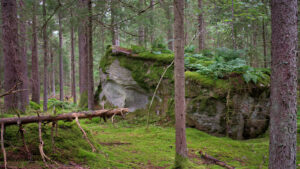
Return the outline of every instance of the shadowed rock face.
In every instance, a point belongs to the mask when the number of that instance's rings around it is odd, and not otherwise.
[[[223,89],[212,86],[203,85],[190,79],[186,79],[186,100],[187,126],[196,128],[207,133],[219,136],[228,136],[235,139],[242,139],[255,138],[264,133],[268,129],[269,121],[269,86],[260,84],[246,84],[238,77],[233,77],[231,80],[232,87]],[[131,71],[121,66],[119,60],[115,59],[106,69],[105,74],[100,70],[101,83],[102,91],[100,95],[100,101],[104,100],[114,106],[119,107],[127,107],[130,111],[134,111],[138,109],[147,109],[150,97],[153,93],[153,90],[146,90],[141,87],[138,82],[133,79]],[[172,101],[174,94],[173,81],[165,78],[158,89],[156,97],[156,105],[152,106],[157,114],[166,115],[166,112],[172,111],[174,105]],[[148,74],[151,70],[146,68],[140,74]],[[148,61],[146,65],[150,65],[152,61]],[[157,84],[156,80],[150,84]],[[139,66],[145,67],[145,63]],[[162,72],[159,72],[158,76],[159,78]],[[144,83],[148,84],[147,78]],[[128,60],[130,63],[132,60]]]
[[[100,95],[100,100],[102,100],[105,98],[111,104],[118,107],[125,107],[129,108],[130,111],[134,111],[137,109],[145,109],[148,103],[148,94],[140,87],[138,85],[134,80],[131,75],[131,72],[125,68],[121,67],[118,60],[115,60],[110,66],[108,70],[108,74],[101,73],[102,91]]]

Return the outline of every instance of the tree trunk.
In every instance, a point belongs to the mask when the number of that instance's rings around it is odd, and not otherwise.
[[[88,108],[89,110],[93,110],[94,108],[94,86],[93,69],[93,41],[92,36],[93,38],[92,25],[92,1],[90,0],[88,0],[88,8],[89,12],[88,25],[88,48],[89,46],[88,53],[88,89]]]
[[[292,0],[288,1],[284,0],[271,0],[272,42],[271,85],[271,97],[270,125],[269,168],[272,169],[296,169],[296,157],[297,149],[296,145],[297,137],[296,138],[297,130],[297,65],[296,61],[297,41],[297,0]]]
[[[231,23],[232,39],[233,48],[236,49],[237,48],[236,43],[235,33],[234,24],[235,17],[234,16],[234,0],[230,1],[232,2],[231,9],[232,17],[231,15],[232,18],[230,19],[232,19]]]
[[[154,0],[150,0],[151,11],[150,22],[151,26],[150,29],[150,42],[152,46],[154,39]]]
[[[257,26],[255,21],[253,21],[253,26],[252,41],[252,59],[251,63],[252,67],[258,67],[258,63],[257,48]]]
[[[176,123],[175,121],[176,135],[176,155],[175,162],[176,166],[174,167],[183,168],[184,163],[183,165],[182,160],[187,158],[187,146],[186,142],[185,123],[185,88],[184,65],[184,0],[174,0],[174,39],[175,39],[174,43],[175,65],[174,69],[175,75],[175,117]]]
[[[28,77],[27,58],[27,49],[26,38],[27,40],[26,33],[26,20],[24,15],[24,11],[25,9],[23,0],[20,0],[19,3],[20,9],[21,7],[20,18],[21,18],[20,25],[20,34],[21,38],[20,43],[20,52],[21,68],[22,71],[20,71],[22,84],[21,84],[20,88],[25,91],[23,91],[19,93],[20,97],[20,107],[19,107],[21,111],[25,112],[26,108],[26,107],[29,103],[29,86]]]
[[[143,46],[144,42],[145,29],[142,21],[139,21],[138,36],[138,45]],[[144,0],[139,0],[138,5],[138,9],[143,9]]]
[[[72,22],[70,23],[71,27],[70,35],[71,43],[71,83],[72,93],[73,101],[76,105],[77,102],[76,91],[76,86],[75,69],[75,62],[74,45],[74,27]],[[71,10],[71,19],[73,18],[73,14]]]
[[[203,13],[202,0],[198,0],[198,8],[202,11],[199,14],[198,19],[198,23],[199,39],[199,43],[198,41],[199,45],[198,43],[199,47],[199,51],[202,51],[204,48],[204,40],[205,36],[204,32],[205,34],[204,29],[204,22]]]
[[[268,67],[267,60],[267,53],[266,38],[266,34],[267,32],[265,23],[265,19],[263,17],[262,22],[262,32],[263,46],[264,62],[264,68],[267,68]],[[265,6],[264,9],[265,15],[267,15],[267,9]],[[266,6],[265,2],[263,1],[265,0],[262,0],[262,3]]]
[[[37,46],[37,39],[36,20],[36,1],[33,1],[33,7],[32,16],[33,14],[32,21],[32,42],[32,101],[37,103],[40,104],[40,86],[39,67],[38,55]]]
[[[116,2],[117,4],[116,0],[111,0],[110,8],[111,12],[111,24],[112,40],[112,45],[119,46],[120,46],[119,35],[118,29],[118,25],[115,25],[115,19],[116,21],[115,17],[116,18],[115,14]]]
[[[59,120],[63,120],[67,121],[68,120],[72,120],[76,118],[77,117],[80,119],[85,118],[102,117],[109,118],[116,115],[119,116],[123,116],[127,113],[129,112],[128,108],[116,108],[118,109],[113,109],[107,110],[103,109],[103,110],[90,111],[84,112],[76,112],[60,114],[55,116],[47,115],[39,116],[28,116],[17,118],[19,117],[5,118],[1,118],[0,120],[0,124],[2,124],[2,122],[5,126],[14,125],[18,124],[20,121],[20,124],[24,124],[42,122],[55,122]]]
[[[80,106],[82,106],[87,107],[88,97],[88,51],[88,41],[87,26],[88,22],[86,21],[87,19],[87,17],[81,17],[79,23],[80,23],[78,29],[78,35],[79,55],[79,63],[80,83]],[[79,7],[83,10],[87,9],[87,1],[85,0],[79,0]]]
[[[170,6],[166,4],[163,6],[165,6],[164,8],[166,13],[166,17],[168,21],[167,35],[168,45],[168,49],[172,50],[173,52],[173,26],[171,13]]]
[[[64,83],[64,79],[63,81],[64,77],[62,76],[64,76],[63,67],[63,62],[62,49],[63,51],[62,45],[63,41],[62,43],[62,29],[61,16],[61,12],[60,10],[58,15],[59,27],[59,73],[60,89],[60,101],[64,101],[64,89],[63,91]]]
[[[43,0],[43,18],[44,24],[46,24],[43,28],[43,41],[44,59],[44,79],[43,86],[44,84],[43,101],[43,111],[46,112],[47,112],[48,94],[47,90],[48,88],[48,80],[47,82],[48,76],[48,56],[47,39],[47,28],[46,19],[47,21],[46,14],[46,0]]]
[[[22,82],[20,78],[21,71],[19,67],[20,62],[21,62],[18,56],[18,34],[17,11],[17,7],[16,0],[1,0],[2,10],[2,40],[3,44],[4,66],[4,91],[8,91],[12,88],[18,83]],[[4,103],[5,109],[9,111],[12,110],[17,109],[18,101],[17,94],[12,94],[4,97]]]
[[[54,98],[56,94],[55,83],[55,74],[54,59],[53,50],[50,46],[50,56],[51,70],[51,77],[52,75],[51,79],[52,79],[51,84],[52,88],[51,86],[52,91],[52,95]]]

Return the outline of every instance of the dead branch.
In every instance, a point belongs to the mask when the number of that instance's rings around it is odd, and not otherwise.
[[[236,168],[229,165],[224,162],[217,159],[207,154],[202,152],[203,151],[199,151],[199,153],[203,159],[207,160],[213,163],[228,169],[234,169]]]
[[[128,108],[119,108],[117,109],[105,110],[100,110],[81,112],[76,112],[61,114],[57,115],[53,115],[33,116],[26,116],[18,118],[19,117],[6,118],[2,118],[0,119],[0,123],[2,123],[7,126],[9,125],[13,125],[18,124],[18,120],[20,124],[24,124],[42,122],[55,122],[59,120],[67,120],[71,121],[78,117],[78,119],[88,118],[90,119],[94,117],[105,117],[110,118],[114,115],[122,116],[130,111],[129,110]]]
[[[77,125],[80,129],[83,134],[83,136],[88,143],[91,147],[92,148],[92,152],[95,152],[96,150],[96,149],[93,144],[92,144],[88,138],[86,133],[83,128],[82,128],[80,124],[77,116],[76,115],[75,120]]]
[[[0,94],[0,97],[2,97],[13,94],[24,91],[28,90],[26,89],[21,89],[17,90],[18,85],[22,84],[21,83],[20,81],[19,83],[17,83],[9,90],[2,94]]]
[[[4,145],[4,136],[3,138],[4,132],[4,126],[5,128],[4,123],[1,123],[1,148],[3,153],[4,163],[4,168],[7,169],[7,164],[6,151]]]

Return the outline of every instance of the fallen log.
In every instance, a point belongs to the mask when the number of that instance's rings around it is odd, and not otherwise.
[[[98,117],[109,118],[116,115],[121,116],[123,116],[130,111],[129,110],[128,108],[116,108],[118,109],[104,110],[100,110],[81,112],[75,112],[62,114],[56,115],[51,115],[31,116],[18,117],[6,118],[1,118],[0,120],[0,124],[4,124],[6,126],[10,125],[23,124],[33,123],[44,122],[54,122],[60,120],[68,120],[72,121],[73,120],[77,117],[79,119],[88,118],[90,119],[94,117]]]
[[[217,159],[207,154],[202,152],[203,151],[199,151],[199,153],[203,159],[204,159],[218,165],[228,169],[235,169],[235,167],[229,165],[224,162]]]

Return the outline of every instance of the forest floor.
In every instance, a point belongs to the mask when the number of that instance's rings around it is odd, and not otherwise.
[[[45,124],[43,127],[43,137],[45,144],[45,153],[52,159],[60,163],[58,167],[52,164],[53,168],[90,168],[94,169],[105,168],[136,168],[155,169],[172,168],[174,162],[175,152],[175,129],[169,125],[165,126],[157,125],[163,122],[156,117],[152,117],[151,124],[148,129],[146,128],[145,119],[134,118],[129,116],[125,121],[118,117],[113,125],[109,120],[106,124],[98,118],[80,120],[82,126],[86,131],[91,141],[96,147],[98,151],[94,153],[86,141],[82,135],[75,122],[59,122],[58,132],[55,138],[55,152],[53,152],[53,147],[51,141],[51,124]],[[216,169],[221,167],[210,163],[200,158],[199,152],[200,150],[234,167],[248,169],[267,168],[268,164],[268,136],[266,135],[256,139],[244,140],[233,140],[229,138],[212,136],[193,128],[187,128],[186,133],[190,168]],[[38,129],[37,124],[29,124],[24,127],[26,132],[25,138],[32,155],[32,161],[26,160],[27,156],[25,151],[16,126],[10,126],[6,128],[5,139],[5,144],[8,156],[8,165],[13,168],[43,168],[44,165],[40,157],[38,147]],[[300,151],[300,137],[298,136],[298,151]],[[300,116],[298,116],[298,127],[300,124]],[[300,159],[300,152],[297,155],[298,162]],[[0,160],[3,160],[1,153]]]

